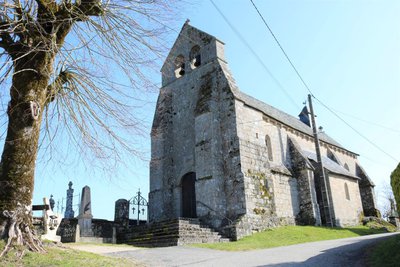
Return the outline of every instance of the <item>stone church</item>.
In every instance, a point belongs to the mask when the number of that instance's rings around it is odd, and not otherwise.
[[[317,160],[313,132],[308,122],[308,112],[301,120],[241,92],[235,83],[224,55],[224,43],[212,36],[185,23],[162,68],[162,87],[159,94],[151,132],[151,148],[149,208],[149,221],[156,222],[180,217],[193,218],[236,239],[267,228],[292,224],[329,225],[322,215],[321,188],[317,186]],[[333,226],[358,225],[361,216],[374,216],[377,212],[372,182],[357,160],[357,154],[344,147],[324,133],[319,133],[321,154],[325,173],[326,189],[323,193],[329,201],[327,207]]]

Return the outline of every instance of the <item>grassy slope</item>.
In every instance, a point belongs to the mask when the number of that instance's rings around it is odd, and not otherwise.
[[[54,266],[73,267],[77,266],[94,267],[102,266],[103,267],[112,267],[117,266],[121,267],[136,266],[140,265],[126,259],[114,258],[107,257],[91,253],[74,250],[68,248],[50,247],[46,247],[47,253],[42,254],[27,252],[24,256],[22,260],[18,261],[15,257],[12,252],[7,255],[3,258],[0,258],[0,266],[5,266],[14,267],[21,266],[34,267],[38,266],[45,267]],[[4,242],[0,242],[0,249],[4,249]]]
[[[195,246],[222,250],[235,251],[257,249],[276,247],[323,240],[337,239],[379,233],[387,232],[381,229],[371,229],[365,226],[361,226],[350,228],[332,228],[308,226],[285,226],[261,232],[244,238],[236,242],[208,244],[196,244]]]
[[[397,235],[379,243],[376,247],[373,248],[371,253],[368,258],[368,265],[374,267],[379,267],[400,266],[400,235]]]

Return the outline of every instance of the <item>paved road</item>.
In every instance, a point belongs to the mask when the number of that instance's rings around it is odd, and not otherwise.
[[[382,234],[359,237],[308,243],[276,248],[239,252],[230,252],[188,247],[175,247],[148,249],[142,249],[130,251],[123,251],[108,253],[102,253],[103,255],[121,257],[133,259],[142,262],[148,266],[221,266],[225,267],[236,266],[321,266],[325,267],[336,266],[354,266],[358,267],[365,266],[363,259],[368,248],[375,243],[398,233],[392,234]]]

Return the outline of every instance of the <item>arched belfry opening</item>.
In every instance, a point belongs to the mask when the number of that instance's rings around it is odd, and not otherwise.
[[[178,78],[184,75],[185,73],[185,59],[183,55],[180,55],[176,57],[175,62],[175,76]]]
[[[190,52],[190,60],[192,69],[199,67],[201,65],[201,61],[200,48],[198,45],[194,45],[196,46],[193,46]]]
[[[195,188],[196,174],[193,172],[192,172],[185,174],[182,178],[181,182],[182,192],[182,209],[181,216],[187,218],[195,218],[197,217],[196,208],[196,197]]]

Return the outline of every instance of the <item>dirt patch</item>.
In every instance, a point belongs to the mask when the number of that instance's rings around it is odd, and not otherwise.
[[[128,251],[132,251],[136,250],[141,249],[136,247],[115,245],[103,245],[89,244],[71,243],[67,243],[69,244],[64,244],[64,246],[74,249],[93,253],[100,254],[104,254],[117,252]]]

